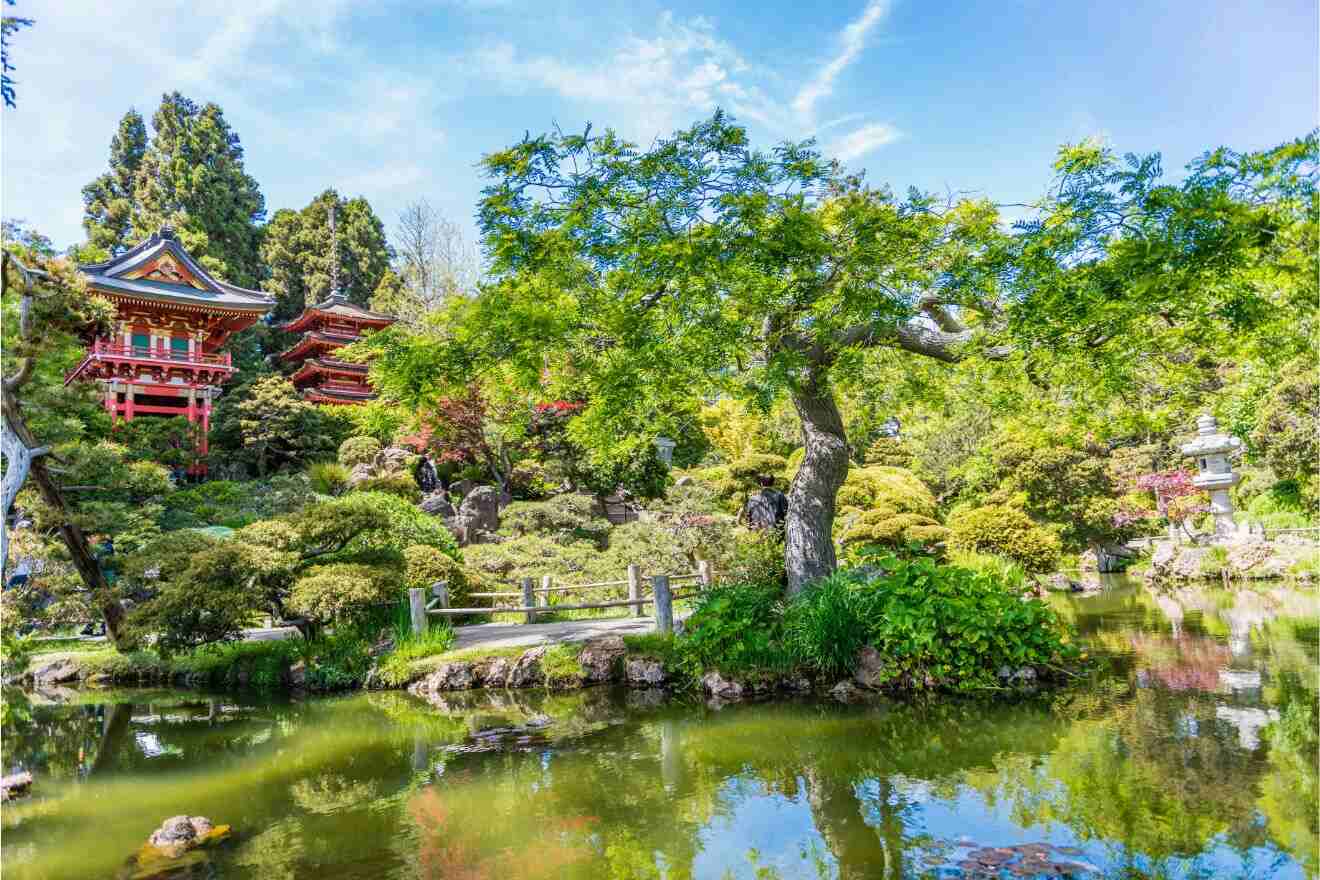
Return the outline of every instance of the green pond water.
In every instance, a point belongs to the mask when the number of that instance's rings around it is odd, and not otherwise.
[[[177,690],[8,694],[10,720],[3,737],[4,769],[27,768],[37,777],[34,795],[3,807],[2,866],[5,879],[128,877],[126,862],[163,818],[186,812],[233,825],[234,837],[183,876],[239,878],[430,878],[1209,877],[1308,877],[1317,873],[1317,600],[1313,589],[1289,586],[1156,593],[1118,581],[1096,597],[1052,597],[1108,669],[1082,688],[1010,702],[951,699],[845,706],[817,701],[712,706],[598,688],[570,695],[519,692],[461,695],[437,707],[397,692],[295,700],[252,694],[207,695]]]

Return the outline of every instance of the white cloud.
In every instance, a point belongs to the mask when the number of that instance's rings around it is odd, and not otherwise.
[[[901,137],[901,133],[893,127],[885,124],[876,123],[863,126],[831,142],[826,149],[827,154],[846,162],[857,159],[883,146],[893,142]]]
[[[843,29],[839,39],[840,44],[838,53],[819,70],[801,89],[792,102],[793,109],[802,118],[809,119],[813,116],[816,103],[832,94],[835,82],[841,73],[857,59],[865,48],[868,35],[889,11],[889,0],[870,0],[862,14]]]

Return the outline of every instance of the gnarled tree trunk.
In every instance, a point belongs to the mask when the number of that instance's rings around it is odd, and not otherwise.
[[[849,465],[843,421],[823,367],[811,367],[803,383],[793,389],[792,400],[801,421],[805,455],[788,493],[785,558],[789,596],[798,593],[806,583],[834,572],[837,563],[832,531],[835,512],[835,497],[846,476]]]

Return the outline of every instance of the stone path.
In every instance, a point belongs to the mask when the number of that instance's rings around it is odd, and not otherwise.
[[[626,617],[622,618],[586,619],[534,624],[518,623],[492,623],[455,627],[455,649],[516,647],[586,641],[600,636],[646,634],[654,631],[655,623],[652,617]]]

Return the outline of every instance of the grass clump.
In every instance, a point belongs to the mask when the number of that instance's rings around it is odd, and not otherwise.
[[[392,686],[399,686],[417,677],[417,661],[445,654],[452,649],[455,639],[452,627],[447,624],[432,624],[419,634],[413,634],[409,621],[405,620],[403,627],[396,627],[394,649],[382,658],[377,667],[377,675],[382,683]]]

